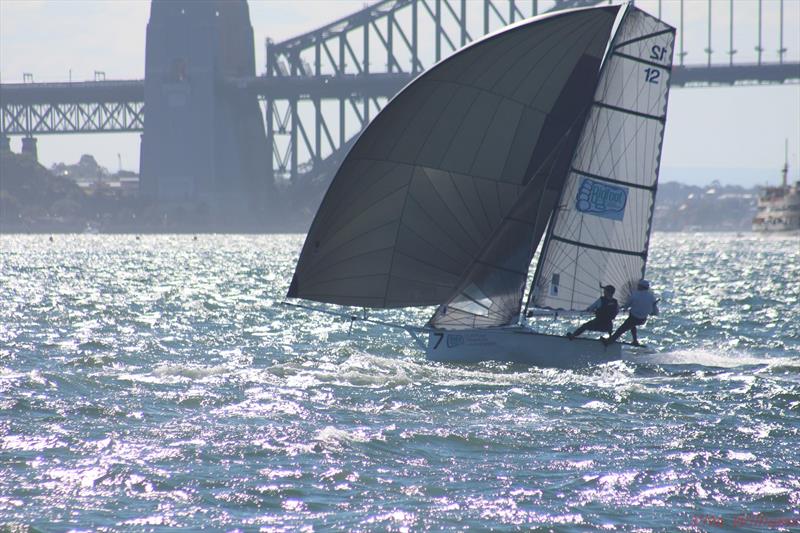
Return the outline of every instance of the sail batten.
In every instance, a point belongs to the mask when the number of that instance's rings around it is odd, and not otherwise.
[[[662,123],[666,121],[666,115],[660,116],[650,114],[641,112],[635,110],[613,105],[603,102],[593,102],[596,106],[610,110],[628,114],[643,118],[657,121]]]
[[[632,61],[646,65],[649,65],[654,67],[663,68],[668,71],[672,72],[672,66],[666,66],[657,62],[641,58],[624,53],[614,51],[616,52],[612,52],[612,55],[631,60]]]
[[[586,176],[596,180],[600,180],[609,183],[629,186],[646,190],[653,192],[657,190],[657,184],[649,185],[638,184],[611,178],[606,176],[602,176],[581,170],[574,167],[570,169],[573,173]]]
[[[588,243],[583,241],[573,240],[561,237],[558,235],[552,235],[551,239],[578,247],[605,252],[642,257],[646,257],[647,253],[646,251],[636,251],[597,245]]]
[[[667,27],[666,29],[651,33],[638,36],[625,41],[614,44],[612,47],[615,50],[649,39],[651,39],[655,37],[671,35],[674,37],[675,29],[671,27]],[[663,22],[641,11],[645,16],[666,26]]]

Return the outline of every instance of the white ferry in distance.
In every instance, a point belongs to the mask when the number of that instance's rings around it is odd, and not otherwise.
[[[777,187],[766,187],[764,193],[758,200],[757,211],[752,223],[752,230],[758,232],[784,232],[800,230],[800,180],[791,185],[787,184],[788,170],[788,143],[787,141],[786,158],[782,173],[782,185]]]

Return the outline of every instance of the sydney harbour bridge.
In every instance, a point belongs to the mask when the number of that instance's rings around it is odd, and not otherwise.
[[[525,18],[564,9],[608,3],[596,0],[381,0],[318,29],[281,42],[266,41],[266,64],[258,75],[254,58],[254,38],[246,0],[152,0],[146,47],[144,80],[99,80],[84,82],[0,84],[0,150],[9,150],[11,136],[22,136],[22,152],[36,157],[36,136],[83,133],[142,132],[140,168],[142,193],[160,201],[200,201],[210,204],[239,204],[243,196],[255,203],[269,197],[276,186],[303,185],[315,194],[324,189],[355,136],[393,95],[422,71],[477,38]],[[784,18],[785,0],[759,0],[751,42],[733,42],[738,18],[741,4],[732,0],[658,0],[655,13],[678,29],[671,80],[673,87],[800,83],[800,65],[796,51],[787,51],[784,42],[796,42],[800,24]],[[756,61],[737,62],[736,47],[756,51]],[[727,50],[712,50],[712,35],[728,37]],[[778,42],[778,50],[765,50],[765,35]],[[702,50],[685,48],[688,41],[708,43]],[[779,12],[777,17],[762,15],[766,9]],[[687,21],[704,18],[702,28]]]

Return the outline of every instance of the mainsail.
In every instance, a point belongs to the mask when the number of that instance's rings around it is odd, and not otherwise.
[[[532,303],[539,307],[563,310],[583,310],[597,298],[600,283],[617,286],[616,298],[624,303],[645,271],[666,115],[675,29],[634,7],[626,12],[614,39],[604,65],[600,83],[547,236],[532,285]]]
[[[443,304],[460,291],[467,273],[486,257],[492,280],[502,267],[524,281],[534,240],[538,241],[561,188],[599,77],[600,66],[619,9],[618,5],[561,12],[523,22],[472,44],[428,70],[390,101],[361,135],[339,169],[314,220],[301,253],[288,296],[339,304],[383,308]],[[496,290],[484,283],[483,294],[497,303],[508,296],[508,280],[501,275]],[[521,221],[519,228],[508,222],[513,218]],[[470,300],[482,301],[480,293]]]

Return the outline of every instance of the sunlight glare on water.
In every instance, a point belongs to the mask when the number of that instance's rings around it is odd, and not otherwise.
[[[747,518],[800,523],[800,244],[797,237],[765,238],[752,234],[655,234],[647,274],[662,299],[662,314],[643,327],[643,337],[655,353],[579,370],[540,369],[496,363],[449,365],[429,363],[403,331],[350,322],[281,305],[303,238],[299,235],[233,236],[149,236],[115,235],[3,236],[0,251],[0,525],[29,525],[43,530],[211,528],[415,529],[518,528],[671,530]],[[381,317],[422,325],[430,309],[388,311]],[[536,327],[561,334],[574,324],[541,317]]]

